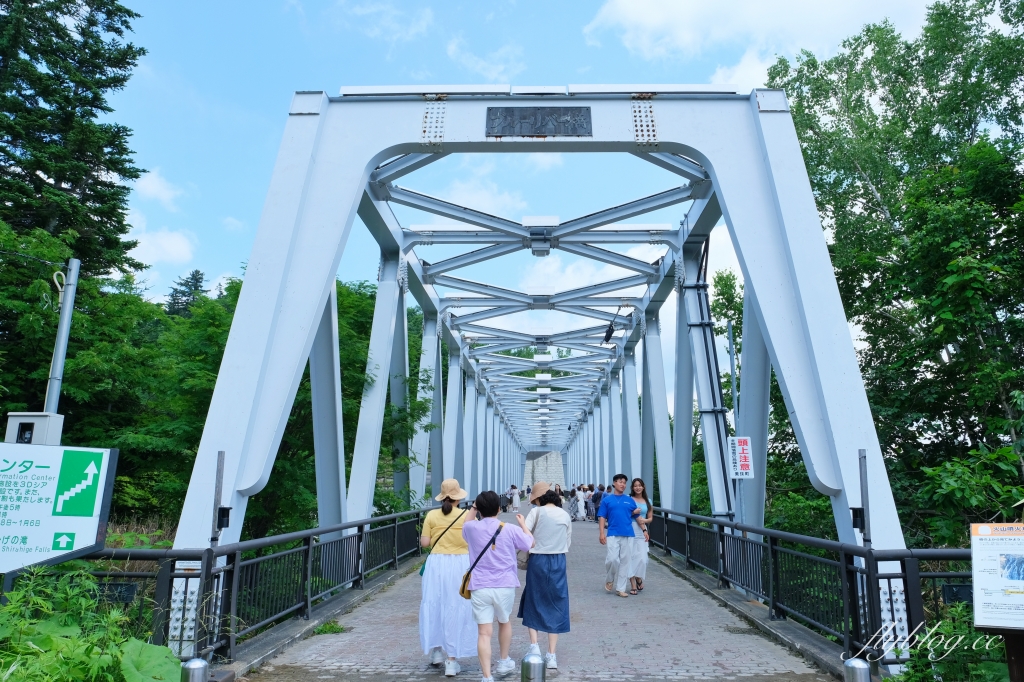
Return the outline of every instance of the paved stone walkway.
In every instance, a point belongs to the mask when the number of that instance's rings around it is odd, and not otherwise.
[[[573,523],[573,543],[568,557],[571,615],[571,632],[560,637],[558,649],[559,671],[549,671],[548,678],[560,682],[588,681],[741,679],[750,682],[825,682],[833,679],[774,642],[652,559],[643,593],[626,600],[604,592],[604,547],[599,544],[596,523]],[[315,636],[290,649],[248,677],[253,682],[294,682],[309,680],[335,680],[339,682],[443,680],[443,669],[431,667],[419,649],[418,626],[420,578],[415,572],[337,621],[346,630],[340,634]],[[513,615],[512,657],[519,661],[528,650],[528,632]],[[459,680],[480,681],[481,673],[477,659],[463,659]],[[519,668],[506,680],[519,680]],[[498,650],[496,634],[492,648],[496,659]],[[543,634],[540,647],[547,650]]]

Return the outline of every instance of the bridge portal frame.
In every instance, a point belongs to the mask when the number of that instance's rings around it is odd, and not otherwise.
[[[642,210],[692,200],[682,227],[671,236],[666,257],[641,274],[648,292],[633,304],[640,311],[617,340],[615,364],[602,382],[623,388],[603,422],[591,403],[581,416],[593,435],[614,434],[611,458],[634,475],[651,469],[656,452],[663,504],[689,511],[689,443],[669,434],[664,366],[659,344],[646,345],[641,373],[651,409],[637,415],[635,351],[642,338],[658,339],[661,309],[672,289],[678,289],[676,405],[685,409],[687,387],[696,385],[706,450],[724,455],[724,418],[716,368],[701,365],[699,345],[708,343],[701,294],[700,255],[713,227],[724,217],[746,285],[744,367],[759,377],[741,391],[738,424],[755,439],[755,453],[766,449],[768,368],[775,368],[812,486],[830,496],[841,542],[861,542],[850,522],[850,506],[860,506],[857,449],[867,449],[874,547],[898,549],[905,546],[854,348],[786,98],[782,91],[756,90],[747,95],[700,86],[571,86],[565,89],[513,89],[503,85],[412,88],[349,88],[336,98],[321,92],[296,92],[292,103],[184,505],[175,547],[208,547],[217,450],[226,451],[223,506],[234,507],[237,521],[222,534],[222,543],[237,542],[248,498],[266,486],[306,361],[311,359],[320,526],[370,516],[386,393],[400,400],[393,373],[365,387],[350,482],[345,481],[339,369],[327,350],[337,346],[334,293],[336,273],[357,212],[382,248],[381,272],[370,345],[370,364],[406,365],[403,292],[410,291],[425,312],[421,367],[433,368],[434,421],[440,418],[440,354],[450,353],[444,428],[413,437],[412,450],[430,453],[432,471],[493,485],[516,472],[526,450],[496,393],[477,391],[478,372],[467,343],[453,331],[444,301],[432,287],[446,276],[419,260],[386,202],[393,201],[444,214],[451,209],[389,185],[395,179],[450,153],[612,152],[633,154],[690,180],[682,194],[651,197]],[[588,106],[592,117],[592,136],[487,137],[488,106]],[[722,457],[707,457],[713,512],[731,518],[737,509]],[[532,237],[523,225],[468,212],[461,219],[506,232],[512,243],[527,244]],[[755,508],[741,520],[756,526],[763,522],[763,453],[758,483],[743,492]],[[489,441],[482,471],[473,473],[467,434]],[[569,245],[580,227],[562,223],[545,234]],[[506,312],[534,307],[539,301],[513,297],[496,304]],[[635,123],[639,103],[656,121],[656,130],[643,130]],[[425,468],[414,464],[409,473],[411,487],[422,492]],[[495,244],[478,257],[493,257],[512,247]],[[488,315],[484,312],[458,317],[463,327]],[[495,448],[519,454],[492,462]],[[566,452],[582,452],[574,440],[565,444]],[[473,262],[469,254],[450,268]]]

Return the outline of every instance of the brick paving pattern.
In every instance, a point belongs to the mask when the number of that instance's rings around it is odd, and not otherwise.
[[[560,637],[558,649],[559,670],[548,672],[548,679],[559,681],[719,680],[740,679],[750,682],[824,682],[833,679],[787,649],[769,639],[652,559],[643,593],[626,599],[604,592],[604,547],[599,544],[596,523],[573,523],[573,542],[568,558],[571,614],[571,632]],[[443,669],[433,668],[419,649],[418,624],[421,579],[415,572],[337,621],[346,630],[340,634],[315,636],[291,648],[248,677],[253,682],[294,682],[309,680],[335,680],[339,682],[443,680]],[[518,661],[525,655],[529,641],[527,631],[513,615],[512,657]],[[462,670],[457,679],[480,681],[482,672],[476,658],[461,660]],[[496,634],[492,645],[495,659],[499,653]],[[518,680],[520,672],[518,668],[507,680]],[[541,634],[541,648],[546,651],[545,637]]]

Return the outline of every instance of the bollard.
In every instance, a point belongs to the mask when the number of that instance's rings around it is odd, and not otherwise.
[[[852,658],[845,661],[843,666],[844,676],[844,682],[871,682],[870,669],[870,664],[862,659],[856,658]]]
[[[195,658],[181,663],[181,671],[180,682],[208,682],[209,678],[209,665],[207,661],[200,658]]]
[[[536,653],[529,653],[522,659],[521,666],[521,682],[545,682],[546,676],[546,666],[544,658],[540,655]]]

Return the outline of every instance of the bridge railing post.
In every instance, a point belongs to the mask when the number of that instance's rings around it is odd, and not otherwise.
[[[727,565],[725,545],[725,527],[720,523],[716,525],[716,535],[718,546],[718,588],[724,588],[729,586],[725,578],[728,569]]]
[[[354,584],[360,589],[363,589],[364,575],[364,563],[365,549],[364,545],[366,538],[366,524],[361,524],[358,528],[358,536],[356,558],[356,565],[358,573],[358,577]]]
[[[781,581],[780,572],[778,545],[778,539],[769,535],[768,541],[769,555],[769,615],[771,620],[782,620],[786,618],[785,613],[778,608]]]
[[[397,515],[393,521],[393,551],[392,570],[398,570],[399,543],[399,521]]]
[[[228,645],[228,659],[234,661],[234,650],[237,643],[237,634],[239,621],[238,616],[238,597],[241,578],[241,571],[242,553],[239,551],[235,551],[231,558],[231,594],[230,599]]]
[[[671,556],[671,551],[669,547],[668,537],[669,533],[668,532],[670,516],[666,510],[661,513],[663,519],[662,528],[662,538],[664,554],[667,556]]]
[[[302,582],[303,588],[303,596],[304,602],[301,613],[303,619],[308,620],[310,614],[312,603],[312,589],[311,585],[313,556],[312,556],[314,544],[312,535],[304,540],[304,555],[303,578]]]

